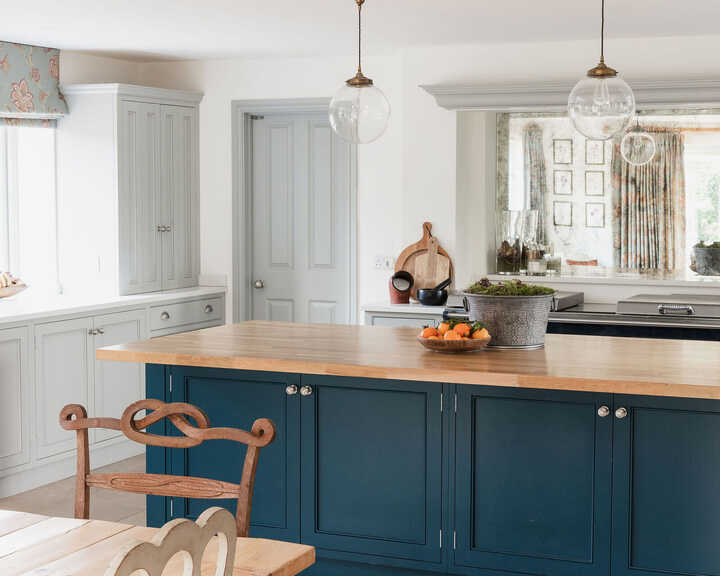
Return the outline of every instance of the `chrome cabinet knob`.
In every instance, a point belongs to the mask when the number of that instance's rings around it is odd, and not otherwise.
[[[207,315],[208,314],[212,313],[214,309],[213,309],[212,305],[208,304],[204,307],[204,311]]]
[[[615,415],[617,419],[622,419],[626,417],[628,413],[627,409],[623,407],[621,407],[617,409],[616,408]]]
[[[312,394],[313,390],[311,386],[305,385],[306,386],[302,386],[300,390],[300,394],[303,396],[309,396]]]
[[[262,289],[264,288],[264,284],[263,280],[256,280],[254,283],[254,287],[257,289]]]
[[[167,311],[163,311],[160,316],[161,320],[168,320],[170,319],[170,315]]]
[[[293,385],[288,385],[285,390],[287,395],[296,395],[298,391],[298,387],[296,385],[292,384]]]
[[[610,410],[608,406],[602,405],[604,406],[599,407],[597,411],[598,416],[602,418],[606,417],[610,414]]]
[[[164,232],[164,226],[161,225],[157,225],[156,228],[157,232]]]
[[[95,331],[96,334],[102,335],[104,334],[104,330],[101,328],[97,328]]]

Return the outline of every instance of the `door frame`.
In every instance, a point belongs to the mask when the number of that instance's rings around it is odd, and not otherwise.
[[[231,104],[232,138],[232,253],[233,266],[232,289],[233,323],[251,319],[252,297],[250,286],[252,279],[252,241],[253,235],[252,208],[253,156],[252,152],[253,132],[252,117],[268,114],[306,114],[327,112],[331,98],[302,98],[298,99],[277,99],[233,100]],[[349,214],[348,228],[349,232],[349,320],[352,325],[358,322],[357,301],[357,146],[353,144],[351,150]]]

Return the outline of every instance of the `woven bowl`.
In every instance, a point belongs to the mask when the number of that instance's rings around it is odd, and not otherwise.
[[[456,340],[436,340],[424,338],[418,335],[418,341],[426,348],[436,352],[451,353],[474,352],[484,349],[491,340],[491,336],[484,339]]]

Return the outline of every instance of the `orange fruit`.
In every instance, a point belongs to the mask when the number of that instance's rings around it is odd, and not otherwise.
[[[465,323],[459,323],[452,329],[456,332],[461,336],[464,337],[469,337],[470,335],[471,329],[470,325],[469,325]]]
[[[453,330],[449,330],[444,334],[443,339],[446,340],[461,340],[462,337],[456,332]]]
[[[462,340],[469,340],[472,338],[465,336],[464,337],[463,335]]]
[[[445,322],[443,322],[438,325],[437,331],[441,336],[448,332],[450,328],[449,323]]]
[[[472,334],[472,339],[484,339],[488,337],[489,337],[489,333],[486,328],[481,328],[483,329],[477,330]]]
[[[427,337],[428,340],[441,340],[441,337],[437,335],[435,335]]]
[[[425,327],[421,333],[421,337],[424,338],[428,338],[432,336],[438,336],[438,332],[436,328],[432,327]]]

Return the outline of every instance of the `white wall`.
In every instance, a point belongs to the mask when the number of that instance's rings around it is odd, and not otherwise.
[[[65,84],[86,83],[124,83],[135,84],[139,83],[140,66],[139,62],[133,62],[120,59],[92,55],[85,53],[69,51],[61,51],[60,67],[61,75],[61,82]]]
[[[486,190],[473,191],[472,186],[458,185],[456,150],[458,135],[455,114],[439,108],[432,97],[417,86],[424,84],[447,83],[524,83],[578,78],[597,61],[598,42],[578,41],[549,43],[416,47],[390,54],[369,54],[364,68],[389,97],[393,111],[389,131],[380,141],[361,148],[359,155],[358,291],[360,304],[387,299],[387,272],[374,271],[374,255],[397,254],[405,245],[419,239],[422,221],[430,220],[441,243],[463,267],[472,266],[472,247],[464,232],[473,220],[467,213],[476,203],[465,195],[495,193],[490,179],[485,179]],[[139,82],[162,87],[194,89],[206,93],[201,106],[201,249],[203,274],[225,274],[231,281],[232,265],[231,194],[231,139],[230,102],[234,99],[288,98],[330,96],[352,71],[352,53],[337,58],[220,60],[197,62],[164,62],[139,65]],[[720,78],[720,61],[716,56],[720,42],[720,36],[688,38],[611,39],[606,48],[606,61],[618,69],[626,79]],[[111,80],[97,61],[87,65],[90,81]],[[73,81],[84,81],[80,60],[75,58],[75,70],[63,71]],[[134,66],[116,66],[117,77],[132,77]],[[472,272],[461,269],[458,278],[471,278]]]

